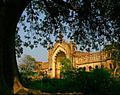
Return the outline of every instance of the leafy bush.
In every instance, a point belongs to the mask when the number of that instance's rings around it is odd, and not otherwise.
[[[110,74],[106,69],[100,68],[96,69],[92,70],[94,71],[88,72],[87,72],[81,69],[74,69],[70,71],[72,72],[66,72],[69,73],[67,78],[61,79],[44,79],[35,81],[31,81],[29,80],[27,85],[26,83],[26,87],[34,89],[40,90],[44,92],[55,93],[62,92],[60,93],[68,92],[72,92],[70,93],[75,92],[82,92],[86,95],[120,95],[119,88],[120,90],[120,79],[115,79],[110,77],[112,76]]]

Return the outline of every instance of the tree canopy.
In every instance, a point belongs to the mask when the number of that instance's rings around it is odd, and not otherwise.
[[[29,40],[25,42],[24,43],[25,46],[29,46],[32,48],[37,44],[41,44],[46,47],[47,45],[45,44],[52,44],[52,42],[50,38],[51,34],[56,35],[60,30],[65,34],[67,34],[68,38],[75,39],[78,45],[79,44],[82,50],[85,46],[87,48],[88,46],[97,47],[97,44],[100,43],[100,45],[107,43],[106,41],[110,41],[110,42],[114,41],[114,40],[119,42],[120,41],[119,36],[119,30],[120,22],[119,24],[120,16],[120,11],[119,13],[120,5],[120,1],[118,0],[65,0],[14,0],[0,0],[0,32],[1,30],[0,37],[0,77],[0,92],[4,95],[12,94],[14,86],[13,85],[17,82],[13,81],[16,80],[19,84],[19,78],[17,69],[17,65],[15,59],[15,54],[14,49],[15,51],[14,43],[15,37],[14,39],[15,31],[15,30],[19,30],[19,28],[15,29],[18,21],[18,19],[23,11],[24,8],[28,5],[26,9],[26,14],[20,18],[20,22],[25,32],[26,29],[26,38]],[[43,19],[39,19],[39,17],[41,17],[40,13],[44,14],[44,18]],[[29,39],[33,38],[33,36],[35,40],[31,43]],[[25,21],[29,22],[26,26],[24,22]],[[41,23],[37,22],[41,20]],[[18,86],[17,88],[21,87],[22,86]],[[94,44],[90,43],[94,42]],[[28,2],[33,1],[30,3]],[[31,29],[31,31],[28,30]],[[33,24],[36,23],[38,24]],[[68,31],[63,31],[66,30]]]
[[[114,74],[114,76],[119,77],[120,76],[119,73],[120,71],[119,71],[120,70],[120,59],[119,58],[120,58],[120,43],[117,42],[115,42],[109,45],[107,45],[105,46],[104,50],[108,52],[110,56],[109,56],[112,59],[112,62],[113,62],[113,67],[111,69],[113,70],[113,74]],[[118,75],[116,73],[118,72]],[[116,74],[116,75],[115,74]]]
[[[25,12],[21,17],[19,23],[17,30],[18,32],[20,28],[19,26],[21,26],[26,33],[25,37],[28,41],[23,41],[24,45],[24,46],[33,48],[39,44],[43,45],[45,48],[49,44],[51,47],[53,43],[54,42],[51,37],[52,36],[58,37],[57,36],[58,32],[60,32],[60,31],[70,39],[75,40],[78,45],[79,45],[79,49],[81,50],[85,49],[86,51],[90,51],[90,47],[93,49],[97,49],[98,51],[99,47],[97,46],[101,46],[115,41],[119,41],[119,33],[120,21],[119,23],[120,18],[120,14],[118,11],[120,8],[120,1],[118,0],[69,0],[32,0],[32,2],[26,7]],[[32,41],[32,43],[30,39],[34,40]]]

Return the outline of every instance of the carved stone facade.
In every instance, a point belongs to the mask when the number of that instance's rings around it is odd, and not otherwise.
[[[48,62],[46,63],[41,63],[41,66],[45,65],[44,69],[42,66],[41,70],[44,70],[47,74],[48,77],[53,78],[60,78],[60,62],[63,58],[67,57],[66,58],[70,59],[71,63],[72,63],[73,67],[78,68],[83,68],[87,71],[89,71],[94,68],[103,67],[108,68],[112,68],[112,61],[110,59],[110,55],[106,52],[103,51],[99,52],[81,52],[76,50],[76,45],[73,41],[67,42],[63,40],[61,41],[56,41],[56,42],[52,48],[50,50],[49,48],[48,55]],[[39,62],[35,65],[37,66],[40,62]]]

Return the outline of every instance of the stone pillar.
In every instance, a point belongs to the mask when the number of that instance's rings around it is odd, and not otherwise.
[[[57,62],[55,65],[55,78],[60,78],[60,62]]]

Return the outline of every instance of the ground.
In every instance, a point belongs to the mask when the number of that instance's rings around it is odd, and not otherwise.
[[[49,93],[41,92],[40,90],[36,90],[30,89],[27,91],[23,89],[19,90],[16,94],[17,95],[83,95],[83,93]]]

